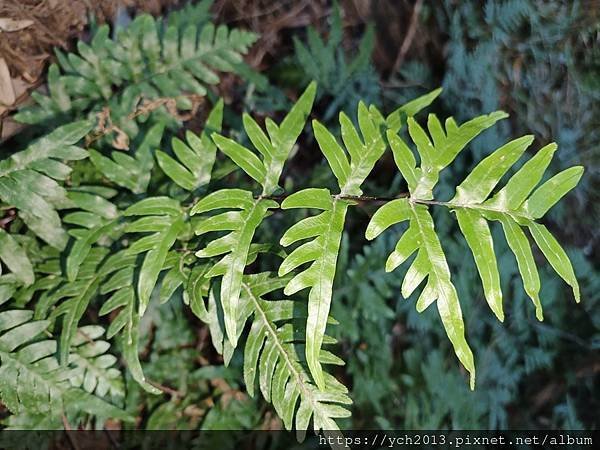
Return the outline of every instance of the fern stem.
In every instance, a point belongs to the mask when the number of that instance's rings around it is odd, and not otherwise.
[[[409,192],[405,192],[394,196],[383,196],[379,197],[375,196],[365,196],[337,194],[330,195],[335,200],[346,200],[364,203],[385,203],[404,198],[408,198],[411,203],[427,205],[443,206],[450,209],[464,208],[469,209],[507,214],[516,219],[534,220],[533,218],[525,213],[520,211],[514,211],[492,207],[477,203],[467,204],[422,199],[411,197]],[[267,199],[281,202],[294,193],[289,194],[275,195],[261,195],[253,197],[256,199]]]
[[[341,194],[333,195],[330,196],[335,200],[347,200],[361,202],[389,202],[400,198],[404,198],[409,197],[410,193],[401,193],[394,197],[381,197],[367,196],[345,195]],[[268,199],[276,201],[282,201],[293,194],[292,192],[291,194],[273,195],[263,195],[254,197],[257,199]]]

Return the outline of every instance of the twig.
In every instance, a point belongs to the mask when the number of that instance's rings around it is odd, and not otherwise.
[[[61,417],[62,418],[63,426],[69,441],[74,450],[80,450],[79,446],[74,438],[71,433],[72,429],[65,414],[63,413]]]
[[[423,0],[417,0],[414,6],[408,29],[401,46],[391,71],[390,76],[398,71],[402,64],[410,47],[415,36],[418,22],[419,14],[423,4]]]
[[[166,386],[159,383],[148,380],[148,383],[161,391],[170,395],[173,397],[178,398],[183,397],[183,393],[179,391]]]
[[[200,106],[205,98],[197,94],[186,94],[175,98],[171,97],[162,97],[152,100],[143,99],[143,98],[138,99],[139,103],[134,110],[126,116],[126,120],[132,120],[143,114],[148,114],[161,107],[165,106],[169,114],[179,121],[186,121],[195,116]],[[109,106],[105,106],[97,115],[98,119],[97,131],[91,134],[86,137],[86,147],[88,147],[95,141],[110,133],[116,133],[116,136],[112,143],[113,147],[122,150],[129,150],[129,137],[124,131],[112,122]],[[185,98],[192,101],[192,106],[190,112],[186,114],[181,114],[177,108],[177,98]]]

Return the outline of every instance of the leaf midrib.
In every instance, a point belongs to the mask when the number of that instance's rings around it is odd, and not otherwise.
[[[16,367],[19,373],[24,370],[32,374],[37,379],[41,381],[47,388],[48,392],[54,389],[62,393],[66,391],[67,387],[65,381],[57,381],[50,376],[54,374],[51,372],[42,372],[38,370],[39,366],[36,366],[35,363],[25,363],[20,360],[18,356],[18,351],[14,352],[7,352],[3,350],[0,350],[0,360],[11,360]],[[20,405],[22,403],[18,395],[17,397]],[[55,370],[60,370],[60,367]]]
[[[240,237],[245,231],[249,231],[246,229],[250,222],[250,219],[258,206],[263,199],[259,198],[254,201],[252,207],[248,210],[247,216],[239,230]],[[228,265],[227,266],[227,270],[229,273],[233,273],[236,259],[233,257],[240,246],[236,246],[230,253],[231,257]],[[252,239],[255,233],[253,233],[249,240],[249,244],[246,249],[245,255],[240,255],[240,257],[245,256],[244,267],[246,266],[250,245],[252,244]],[[229,292],[233,292],[233,278],[229,276],[228,281],[230,282],[226,285]],[[239,293],[238,296],[238,300],[234,310],[239,306]],[[234,324],[237,313],[237,311],[235,311],[234,318]],[[258,225],[254,227],[255,231]],[[222,291],[224,290],[222,287]],[[243,286],[243,280],[242,283]]]
[[[312,407],[313,414],[321,416],[319,410],[320,402],[315,398],[307,387],[300,373],[293,364],[290,356],[281,343],[273,324],[268,319],[265,312],[261,307],[257,298],[247,284],[243,283],[243,287],[250,297],[255,307],[255,310],[259,313],[261,318],[277,349],[296,381],[296,384],[301,391],[304,397],[308,399]]]

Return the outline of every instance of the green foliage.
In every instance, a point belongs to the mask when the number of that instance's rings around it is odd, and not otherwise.
[[[33,312],[28,310],[14,309],[0,312],[0,352],[1,398],[4,405],[14,414],[18,414],[59,416],[62,409],[72,409],[107,418],[112,417],[122,420],[131,420],[127,413],[100,398],[111,388],[118,389],[120,373],[117,369],[110,369],[98,379],[97,373],[90,372],[90,368],[107,369],[114,363],[114,359],[100,357],[92,359],[108,347],[106,343],[92,341],[96,337],[104,331],[99,326],[89,338],[91,342],[82,347],[80,340],[77,352],[72,356],[73,367],[61,366],[55,358],[56,340],[45,339],[41,336],[48,327],[50,322],[46,320],[32,320]],[[82,336],[92,331],[89,327],[81,330]],[[88,371],[83,373],[86,366]],[[97,396],[92,395],[95,390]]]
[[[161,123],[157,123],[150,128],[144,135],[143,139],[135,147],[135,153],[132,155],[125,154],[122,150],[116,150],[111,152],[111,157],[106,156],[97,150],[91,149],[89,152],[91,161],[98,172],[117,185],[128,189],[137,194],[145,192],[149,185],[151,171],[154,166],[154,148],[159,146],[164,133],[164,125]]]
[[[323,125],[313,120],[314,135],[338,182],[340,193],[333,195],[326,189],[310,188],[291,194],[281,204],[281,208],[321,209],[323,213],[303,219],[287,230],[280,241],[285,247],[310,238],[286,256],[279,268],[279,278],[267,275],[244,275],[244,268],[268,248],[251,242],[269,210],[280,206],[273,198],[285,162],[301,131],[314,99],[317,85],[311,84],[279,126],[267,118],[267,135],[249,115],[244,116],[245,131],[262,156],[216,133],[211,136],[216,146],[263,188],[260,197],[241,189],[222,189],[207,194],[190,209],[192,221],[180,201],[166,196],[148,196],[120,212],[110,201],[81,187],[69,194],[72,202],[81,209],[79,220],[69,220],[84,227],[70,231],[76,239],[66,259],[66,277],[60,278],[60,267],[55,267],[51,283],[39,280],[45,292],[35,309],[45,328],[62,316],[59,354],[61,365],[76,364],[78,378],[87,392],[120,393],[118,386],[110,383],[114,377],[113,358],[102,356],[107,344],[102,341],[86,347],[76,336],[77,325],[94,297],[107,295],[99,315],[117,312],[108,330],[109,338],[120,333],[125,357],[133,376],[149,393],[158,391],[145,380],[137,354],[139,318],[146,312],[162,272],[168,270],[160,283],[159,297],[166,302],[180,286],[187,292],[184,298],[198,317],[209,325],[215,347],[229,363],[249,317],[254,320],[245,344],[244,377],[249,394],[253,394],[256,375],[264,398],[271,402],[289,429],[295,416],[296,430],[303,432],[313,417],[315,431],[338,429],[334,419],[349,415],[341,405],[351,403],[345,387],[322,370],[322,364],[342,363],[337,357],[322,349],[322,344],[336,342],[326,336],[338,258],[347,210],[362,193],[361,186],[390,143],[399,170],[409,185],[410,197],[390,201],[375,213],[365,233],[370,240],[395,223],[409,219],[410,225],[386,263],[386,270],[393,270],[417,250],[417,255],[403,281],[401,292],[407,298],[427,276],[429,280],[416,305],[420,312],[436,300],[445,329],[459,357],[474,379],[474,357],[466,341],[458,297],[429,209],[440,171],[451,163],[468,142],[505,115],[501,112],[479,117],[459,126],[448,118],[445,131],[436,116],[429,115],[428,126],[433,142],[413,117],[439,94],[438,90],[383,116],[376,108],[358,104],[358,131],[347,114],[339,114],[343,148]],[[540,320],[539,281],[528,243],[519,226],[527,226],[557,272],[578,290],[568,257],[544,226],[534,222],[578,182],[582,168],[567,169],[546,182],[530,195],[548,166],[555,147],[547,145],[516,173],[496,195],[487,200],[488,195],[530,142],[529,137],[511,142],[482,161],[458,187],[456,198],[442,204],[455,210],[482,277],[488,302],[499,318],[503,317],[498,277],[487,220],[500,221],[517,260],[527,293],[534,299]],[[198,168],[197,154],[208,153],[210,166],[216,150],[192,134],[187,139],[193,150],[181,141],[174,141],[178,158],[185,162],[186,168],[167,155],[159,156],[163,170],[189,190],[196,191],[208,169]],[[195,253],[209,264],[196,265],[186,255],[188,242],[209,232],[229,232]],[[286,297],[310,287],[306,311],[291,300],[265,300],[263,296],[283,287]],[[413,153],[396,133],[405,126],[417,149],[421,166],[417,167]],[[112,256],[100,241],[122,242],[124,235],[133,240]],[[222,105],[218,105],[210,126],[219,127]],[[104,331],[94,327],[85,329],[94,339]],[[291,278],[284,276],[309,262],[309,266]],[[225,209],[238,211],[222,212],[196,219],[196,215]],[[179,241],[184,253],[180,257],[174,246]],[[176,163],[185,176],[172,171]],[[297,330],[299,320],[307,325]]]
[[[192,208],[191,214],[199,214],[221,209],[241,209],[241,212],[226,212],[203,219],[193,228],[197,235],[215,231],[231,231],[227,235],[213,241],[202,250],[196,252],[196,256],[203,258],[226,254],[205,276],[209,277],[222,276],[221,289],[225,326],[228,338],[232,345],[236,346],[239,334],[237,325],[238,305],[244,268],[246,266],[255,231],[270,209],[279,206],[276,202],[263,197],[273,194],[277,188],[281,171],[291,149],[302,130],[315,96],[316,84],[311,84],[279,126],[268,118],[266,123],[268,138],[250,116],[245,116],[244,126],[250,138],[263,157],[262,162],[254,153],[231,140],[217,134],[213,138],[215,144],[247,174],[261,185],[263,189],[261,197],[254,199],[251,192],[237,189],[220,190],[205,197]]]
[[[107,352],[111,346],[109,342],[97,339],[104,335],[105,331],[101,326],[93,325],[80,327],[73,341],[73,349],[68,361],[77,368],[71,372],[70,382],[75,386],[81,386],[87,392],[102,397],[109,395],[113,398],[122,398],[125,394],[122,375],[119,369],[115,367],[117,360],[115,356]]]
[[[58,182],[65,180],[72,169],[62,162],[83,159],[89,154],[83,149],[74,145],[92,129],[92,123],[85,121],[72,123],[59,128],[35,142],[22,151],[16,153],[0,162],[0,200],[19,211],[19,216],[30,230],[50,245],[60,250],[65,247],[68,237],[61,224],[61,220],[56,210],[68,208],[72,205],[66,191]],[[5,243],[16,249],[18,258],[7,264],[21,281],[30,284],[33,280],[31,270],[22,251],[18,249],[18,243],[3,234]],[[2,253],[4,263],[9,259],[6,248]]]
[[[315,28],[307,27],[306,44],[294,36],[295,63],[293,71],[302,73],[305,84],[314,79],[320,86],[319,98],[328,97],[330,102],[323,115],[323,120],[328,121],[334,117],[337,111],[353,111],[360,101],[371,103],[376,102],[380,94],[378,80],[375,72],[370,63],[370,59],[375,43],[375,34],[372,26],[368,27],[358,46],[357,53],[354,57],[349,57],[342,49],[343,31],[340,6],[336,2],[334,6],[327,40],[322,39]]]
[[[253,397],[255,390],[255,382],[258,377],[260,390],[265,399],[272,402],[286,429],[291,429],[295,417],[295,426],[299,439],[303,441],[305,431],[312,417],[314,430],[334,431],[338,429],[334,419],[350,416],[350,411],[339,405],[346,405],[351,403],[346,387],[332,376],[328,374],[324,389],[319,389],[312,383],[309,375],[301,363],[303,351],[306,341],[307,331],[298,331],[295,327],[297,320],[306,318],[306,311],[301,301],[282,300],[268,301],[263,296],[284,286],[287,279],[274,277],[267,273],[248,275],[242,285],[243,291],[240,298],[239,328],[243,328],[244,322],[252,315],[253,321],[244,350],[244,380],[249,394]],[[327,351],[320,351],[319,362],[325,364],[344,364],[341,360]],[[327,343],[332,344],[336,341],[327,337]],[[203,315],[209,315],[204,310]]]
[[[463,377],[446,362],[445,334],[474,382],[474,357],[465,335],[463,290],[471,296],[479,273],[485,299],[497,317],[504,320],[502,293],[524,291],[510,283],[519,274],[541,320],[541,299],[549,298],[550,311],[564,307],[543,289],[525,228],[579,301],[580,289],[567,254],[539,219],[580,181],[582,167],[570,167],[540,184],[555,150],[553,143],[536,152],[495,194],[491,193],[532,142],[530,136],[514,140],[491,153],[469,172],[450,201],[438,201],[439,190],[450,190],[442,170],[460,165],[459,152],[507,114],[496,112],[458,124],[450,117],[443,125],[432,113],[425,128],[414,118],[440,94],[440,88],[407,103],[386,115],[354,96],[353,82],[365,74],[374,39],[369,29],[356,59],[348,65],[341,47],[341,19],[337,8],[327,45],[311,30],[306,48],[296,40],[296,53],[309,77],[323,81],[320,93],[312,81],[279,123],[267,116],[263,126],[247,112],[241,118],[247,141],[234,128],[224,135],[230,123],[223,100],[215,100],[201,132],[173,135],[179,116],[167,107],[129,118],[141,99],[177,98],[177,108],[187,108],[184,92],[205,95],[208,86],[218,81],[217,71],[249,73],[240,60],[256,36],[206,23],[207,3],[185,12],[160,22],[143,15],[111,40],[107,28],[100,28],[89,45],[80,43],[77,54],[59,55],[59,65],[49,69],[49,97],[37,96],[38,105],[20,112],[20,119],[32,123],[68,123],[0,163],[0,198],[3,210],[14,211],[16,220],[0,230],[0,259],[9,272],[0,275],[0,397],[13,415],[4,422],[11,427],[59,427],[65,418],[86,427],[101,427],[105,418],[122,419],[125,429],[142,408],[145,428],[257,428],[261,417],[259,402],[244,395],[261,393],[284,423],[302,440],[307,429],[336,431],[350,414],[351,397],[376,409],[378,426],[390,425],[380,404],[392,393],[422,382],[427,396],[407,395],[404,414],[411,425],[443,426],[447,414],[455,415],[458,424],[473,424],[500,407],[484,402],[470,412]],[[502,393],[518,391],[510,374],[518,357],[531,371],[552,361],[550,337],[540,352],[524,311],[511,304],[506,322],[518,327],[518,336],[484,319],[472,331],[478,338],[473,348],[505,376],[498,382],[485,367],[479,373],[479,384]],[[370,240],[399,222],[409,222],[397,244],[382,238],[351,261],[351,270],[345,271],[350,251],[360,245],[360,225],[347,218],[367,201],[379,163],[385,163],[388,146],[410,193],[399,192],[400,176],[386,188],[391,196],[373,215],[365,233]],[[339,113],[339,140],[334,127],[312,120],[312,134],[334,177],[320,168],[294,192],[295,166],[288,165],[300,146],[311,144],[302,134],[314,103],[324,94],[336,99],[321,118],[326,121],[342,107],[358,114]],[[425,286],[415,304],[423,319],[407,318],[408,325],[422,331],[401,358],[400,380],[393,376],[398,367],[389,346],[397,314],[410,314],[388,302],[396,296],[410,297],[427,277]],[[108,151],[109,141],[97,139],[111,127],[101,114],[96,130],[91,120],[75,121],[98,114],[107,105],[114,124],[131,138],[131,152]],[[346,364],[330,350],[337,338],[342,337],[350,376],[354,376],[352,392],[327,368]],[[515,356],[496,340],[528,342],[528,354]],[[436,210],[450,208],[465,239],[452,239],[450,221]],[[476,265],[452,273],[469,247]],[[391,272],[416,253],[409,269],[385,276],[382,261],[391,252],[384,269]],[[453,391],[452,406],[436,409],[435,404],[445,391]],[[509,247],[498,243],[499,235],[487,222],[500,222]],[[428,306],[436,301],[443,328],[437,326]],[[170,151],[158,150],[165,134],[172,139]],[[518,261],[512,272],[505,267],[511,251]],[[429,348],[444,342],[435,352],[419,349],[417,338]],[[84,150],[76,146],[83,138],[97,149]],[[484,343],[492,325],[494,341],[488,350]],[[417,148],[416,156],[405,140],[407,134]],[[499,402],[506,406],[511,395],[505,394]],[[128,368],[123,382],[120,363]],[[217,404],[207,411],[203,402]]]
[[[528,240],[521,227],[528,227],[536,243],[560,276],[573,287],[575,298],[579,302],[579,288],[570,262],[565,252],[544,225],[535,222],[564,195],[576,186],[583,172],[582,166],[570,168],[554,176],[532,192],[542,178],[556,148],[555,144],[547,145],[519,169],[492,198],[487,198],[500,180],[523,153],[532,140],[527,136],[510,142],[494,152],[478,164],[457,188],[453,199],[443,204],[455,212],[459,225],[473,254],[483,284],[486,299],[492,310],[501,321],[504,317],[499,275],[488,220],[501,222],[509,246],[516,257],[525,290],[535,305],[537,319],[543,319],[541,302],[539,296],[540,280]],[[428,117],[428,129],[431,139],[415,120],[408,118],[408,130],[422,164],[416,168],[414,155],[405,142],[394,133],[387,133],[397,166],[408,184],[410,196],[387,203],[374,214],[366,231],[366,239],[372,239],[391,226],[409,220],[409,227],[386,262],[386,271],[393,270],[417,252],[402,285],[402,294],[406,299],[427,277],[427,282],[417,302],[417,310],[422,311],[436,301],[441,319],[458,357],[471,375],[471,386],[474,387],[475,370],[472,352],[466,341],[462,314],[456,290],[452,283],[449,268],[429,210],[433,189],[439,178],[439,171],[452,162],[469,141],[505,115],[501,113],[494,113],[487,116],[481,116],[458,127],[453,120],[447,120],[445,132],[435,114]]]
[[[223,110],[223,102],[219,101],[208,116],[204,131],[200,137],[190,131],[186,131],[186,143],[176,137],[172,139],[172,148],[177,160],[162,151],[156,151],[157,162],[166,175],[182,188],[192,192],[209,182],[216,155],[216,147],[209,137],[209,133],[221,130]]]
[[[148,15],[139,15],[128,27],[116,30],[116,38],[111,40],[109,27],[105,24],[97,29],[89,45],[79,40],[77,48],[79,54],[71,53],[67,55],[57,51],[58,64],[51,65],[48,74],[49,96],[32,93],[37,105],[23,109],[15,118],[24,123],[34,124],[52,121],[66,124],[75,118],[99,113],[106,106],[110,113],[110,121],[132,138],[138,134],[140,123],[165,122],[175,126],[179,123],[164,107],[139,114],[134,114],[141,103],[166,98],[175,98],[179,109],[190,109],[193,103],[183,93],[204,96],[207,92],[207,87],[220,81],[217,72],[237,72],[242,66],[242,57],[257,38],[253,33],[235,29],[229,30],[225,25],[217,26],[205,21],[195,22],[189,19],[194,15],[205,16],[210,2],[205,1],[193,8],[187,18],[182,12],[172,17],[170,23],[157,20]],[[125,168],[121,162],[116,162],[121,168]]]
[[[331,133],[317,121],[312,121],[315,137],[338,182],[340,194],[332,197],[328,189],[306,189],[290,195],[281,205],[282,209],[299,208],[319,209],[325,211],[318,216],[306,218],[291,227],[281,239],[280,243],[285,246],[310,238],[315,238],[295,249],[284,261],[280,267],[279,274],[283,275],[306,263],[311,262],[310,267],[295,276],[286,287],[285,292],[288,296],[310,286],[307,326],[306,359],[319,387],[325,387],[319,359],[333,292],[333,283],[336,271],[336,262],[348,207],[353,203],[346,199],[362,195],[360,187],[386,149],[386,145],[379,127],[381,123],[398,130],[401,125],[401,114],[415,114],[432,100],[439,91],[405,105],[385,118],[373,106],[370,111],[362,101],[358,107],[358,121],[362,140],[347,114],[340,113],[341,134],[350,159]]]

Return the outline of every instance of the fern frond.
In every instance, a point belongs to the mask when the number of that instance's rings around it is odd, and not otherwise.
[[[135,135],[137,131],[136,119],[127,117],[134,109],[140,97],[151,100],[161,97],[178,97],[185,91],[200,95],[206,95],[206,85],[215,84],[219,79],[215,71],[234,72],[242,60],[242,56],[257,38],[255,34],[235,29],[230,31],[224,24],[216,28],[211,22],[200,25],[178,23],[167,25],[146,14],[138,16],[127,28],[118,30],[116,39],[110,39],[108,25],[100,26],[89,45],[79,41],[78,52],[67,55],[58,54],[59,64],[51,66],[48,75],[49,96],[38,94],[33,96],[38,105],[26,108],[17,114],[16,119],[26,123],[34,123],[97,111],[108,105],[112,118],[127,134]]]
[[[540,182],[556,148],[556,144],[550,144],[539,151],[512,176],[504,187],[492,197],[488,197],[500,180],[517,161],[534,139],[526,136],[507,143],[479,163],[456,189],[456,195],[448,202],[433,201],[433,190],[439,178],[439,174],[474,137],[506,115],[500,111],[467,122],[459,127],[451,118],[446,120],[445,131],[435,114],[428,117],[428,134],[414,119],[408,118],[408,131],[420,157],[421,165],[417,167],[414,153],[397,134],[390,130],[387,134],[397,166],[408,184],[410,193],[408,198],[394,200],[380,208],[371,219],[366,232],[367,239],[373,239],[390,226],[408,220],[409,225],[386,263],[386,271],[393,270],[416,253],[402,284],[402,295],[407,298],[426,279],[428,280],[417,301],[417,310],[421,311],[436,301],[443,324],[459,359],[471,374],[471,386],[474,387],[475,371],[472,353],[466,340],[461,310],[455,288],[450,278],[449,268],[429,211],[431,205],[446,206],[455,212],[459,226],[473,254],[489,306],[499,319],[503,320],[502,298],[498,268],[488,221],[493,220],[501,223],[509,246],[516,258],[525,290],[535,305],[537,319],[542,320],[542,307],[539,297],[540,281],[530,245],[522,227],[528,228],[537,245],[560,276],[572,286],[575,297],[579,302],[579,287],[567,255],[547,229],[536,221],[565,194],[576,186],[583,172],[583,167],[571,167],[556,175],[534,190]]]
[[[346,113],[339,113],[342,139],[347,152],[324,126],[315,120],[313,126],[315,137],[338,182],[340,193],[332,197],[328,189],[307,189],[290,195],[281,205],[282,209],[297,208],[306,208],[324,210],[320,215],[304,219],[287,230],[280,242],[285,247],[302,240],[311,239],[294,250],[281,264],[278,274],[283,275],[309,262],[309,267],[294,277],[285,288],[285,294],[289,295],[310,287],[307,326],[306,359],[312,375],[320,389],[325,387],[319,357],[331,303],[337,258],[347,210],[352,203],[345,198],[362,195],[361,186],[387,147],[381,129],[382,125],[388,123],[400,128],[403,114],[417,112],[431,101],[439,92],[435,92],[411,105],[404,105],[385,119],[374,106],[370,109],[360,101],[358,108],[358,121],[362,139]]]
[[[67,364],[70,348],[74,341],[78,324],[83,314],[93,299],[118,289],[119,291],[107,300],[100,310],[100,315],[104,315],[120,307],[124,307],[112,322],[107,331],[107,337],[111,338],[121,330],[124,340],[124,357],[135,380],[149,391],[156,392],[155,388],[146,383],[142,372],[137,353],[137,342],[140,304],[138,305],[134,289],[135,271],[138,265],[138,253],[123,249],[109,256],[107,247],[92,246],[81,263],[75,280],[71,281],[61,276],[59,260],[54,260],[49,269],[53,270],[49,276],[36,282],[31,288],[43,291],[36,305],[36,318],[47,318],[53,323],[62,315],[59,356],[62,364]],[[34,294],[30,289],[22,294],[26,298]],[[163,262],[168,269],[170,262]]]
[[[269,210],[278,206],[277,202],[262,197],[272,195],[277,188],[283,166],[304,125],[313,103],[317,86],[313,83],[304,92],[279,126],[270,119],[266,120],[267,136],[257,123],[248,115],[244,114],[244,126],[250,139],[262,156],[262,161],[256,154],[233,141],[218,134],[213,134],[213,140],[219,149],[229,157],[252,178],[261,184],[263,189],[260,197],[255,199],[251,192],[238,189],[224,189],[210,194],[199,201],[191,210],[191,215],[226,209],[235,209],[240,211],[229,211],[201,219],[194,227],[194,231],[198,235],[216,231],[230,231],[227,235],[212,241],[203,249],[197,252],[196,256],[203,258],[224,255],[218,263],[207,273],[207,277],[223,276],[220,296],[223,308],[226,334],[234,348],[242,331],[237,328],[236,320],[244,268],[247,262],[255,232]]]
[[[501,223],[509,246],[515,255],[522,278],[525,290],[536,307],[536,315],[540,321],[543,317],[542,308],[539,298],[539,278],[529,243],[521,227],[527,227],[536,244],[560,276],[572,287],[575,299],[580,300],[579,287],[567,255],[544,225],[536,222],[555,204],[578,184],[584,170],[582,166],[570,167],[555,175],[536,188],[542,179],[556,149],[556,144],[550,144],[541,149],[519,169],[493,197],[487,198],[489,194],[509,168],[522,154],[526,148],[509,143],[493,153],[476,166],[463,182],[458,186],[456,195],[450,202],[451,208],[455,209],[458,221],[469,245],[475,254],[473,234],[469,231],[475,227],[488,227],[483,223],[493,219]],[[485,269],[476,257],[480,274],[485,273]],[[486,255],[495,261],[494,253]],[[492,295],[488,295],[488,301],[492,304]],[[472,187],[478,183],[477,189]]]
[[[243,279],[237,321],[238,328],[243,329],[246,322],[252,319],[252,325],[244,348],[244,379],[248,393],[254,397],[257,378],[260,391],[265,399],[272,403],[288,430],[295,424],[299,440],[303,440],[305,432],[312,417],[315,432],[322,430],[328,433],[339,429],[334,419],[348,417],[351,413],[343,406],[351,404],[345,386],[329,374],[324,374],[324,387],[320,390],[312,381],[306,367],[305,353],[306,333],[297,329],[297,322],[307,318],[306,308],[301,301],[283,300],[265,300],[264,296],[284,287],[290,277],[279,277],[267,272],[251,275],[245,275]],[[216,347],[219,352],[223,352],[227,364],[233,350],[230,344],[223,342],[223,334],[220,330],[218,304],[213,287],[208,295],[208,302],[206,306],[201,295],[196,296],[191,307],[197,315],[210,326],[213,343],[218,339]],[[344,362],[328,351],[320,350],[319,363],[340,365]],[[335,339],[325,336],[324,343],[335,343]]]
[[[117,226],[117,220],[120,214],[117,207],[108,199],[116,195],[115,191],[108,189],[102,189],[92,186],[80,186],[70,190],[67,194],[72,203],[72,208],[77,211],[67,213],[63,218],[63,222],[72,226],[76,225],[80,226],[70,228],[68,232],[75,240],[66,259],[66,273],[68,281],[75,281],[81,264],[89,253],[93,245],[104,236],[114,231]]]
[[[15,153],[0,162],[0,200],[8,205],[17,209],[19,216],[31,231],[47,243],[60,250],[64,248],[68,240],[67,232],[63,229],[57,210],[72,206],[66,191],[57,181],[65,180],[72,170],[61,161],[79,160],[88,157],[87,151],[74,145],[93,128],[90,121],[81,121],[69,124],[57,129],[28,146],[25,150]],[[3,259],[9,267],[14,266],[18,271],[17,276],[23,281],[29,284],[32,280],[32,275],[23,264],[24,253],[18,251],[13,258],[3,253]],[[16,242],[4,236],[7,245],[15,246]]]
[[[4,263],[19,282],[27,286],[33,284],[35,277],[32,264],[26,252],[21,246],[15,237],[4,230],[0,228],[0,260]],[[0,266],[0,275],[2,270]],[[0,305],[2,302],[0,299]]]
[[[188,130],[186,134],[186,143],[177,138],[172,138],[172,148],[176,159],[161,151],[156,151],[156,157],[159,165],[168,177],[185,190],[193,191],[206,184],[211,180],[211,175],[216,155],[216,147],[210,138],[209,133],[221,131],[223,112],[223,101],[219,100],[210,112],[206,121],[205,128],[200,137]]]
[[[141,98],[148,100],[167,97],[177,99],[184,91],[202,96],[206,94],[206,85],[216,84],[219,79],[216,72],[235,72],[248,48],[256,39],[256,34],[236,29],[230,30],[224,25],[216,27],[210,22],[199,25],[179,20],[170,25],[145,14],[137,17],[127,28],[118,30],[116,39],[110,39],[108,25],[100,26],[89,45],[79,41],[78,52],[65,55],[58,53],[58,65],[50,66],[48,78],[49,96],[38,94],[32,96],[38,104],[24,109],[15,116],[17,120],[27,123],[38,123],[49,120],[63,120],[100,111],[103,107],[108,106],[114,123],[131,137],[137,135],[138,123],[148,119],[147,114],[136,118],[130,116]],[[173,123],[173,118],[157,111],[149,114],[156,119]],[[189,107],[189,101],[178,99],[178,106],[184,108]]]
[[[139,329],[139,301],[136,295],[135,284],[137,255],[132,254],[126,249],[114,254],[107,263],[117,267],[101,286],[100,294],[109,296],[100,307],[99,316],[105,316],[113,312],[114,316],[107,331],[108,340],[120,333],[124,359],[133,378],[146,391],[155,394],[160,394],[159,390],[147,382],[142,369],[138,353]]]
[[[71,373],[70,381],[73,386],[83,388],[86,392],[102,397],[109,395],[114,398],[124,397],[125,393],[122,375],[119,369],[114,367],[117,361],[116,357],[107,352],[110,347],[110,343],[99,339],[104,335],[105,331],[103,327],[95,325],[90,325],[79,328],[75,337],[72,342],[72,351],[69,358],[69,363],[75,368]]]
[[[40,414],[53,415],[71,407],[93,414],[128,421],[133,420],[126,412],[99,398],[71,385],[72,369],[59,365],[54,356],[57,348],[55,341],[40,338],[51,322],[47,320],[31,320],[34,312],[27,310],[9,310],[0,312],[0,397],[9,410],[16,414],[25,411],[29,414]]]
[[[306,318],[306,311],[299,302],[288,300],[264,300],[263,296],[284,286],[286,279],[274,278],[268,273],[247,276],[243,285],[244,291],[242,298],[244,304],[250,304],[251,308],[243,308],[254,313],[254,319],[246,344],[244,354],[244,378],[249,394],[253,396],[255,381],[258,376],[260,389],[265,399],[272,402],[278,414],[284,422],[286,429],[291,429],[295,416],[295,428],[301,441],[312,417],[315,432],[322,430],[328,432],[339,430],[334,419],[347,417],[351,414],[343,405],[351,404],[346,387],[328,373],[324,377],[324,389],[319,389],[313,384],[304,365],[303,351],[309,331],[299,332],[294,327],[295,320]],[[325,364],[344,364],[341,360],[325,350],[320,350],[319,362]],[[325,336],[323,340],[327,343],[335,343],[335,339]]]
[[[39,319],[48,319],[52,323],[62,316],[59,352],[59,359],[62,365],[67,365],[72,341],[75,336],[79,323],[92,299],[96,296],[100,284],[105,274],[104,270],[115,270],[119,267],[112,269],[106,268],[102,269],[102,263],[109,250],[102,247],[94,247],[81,264],[77,280],[71,282],[64,280],[39,300],[36,305],[35,317]]]
[[[11,411],[18,412],[23,409],[44,412],[50,409],[60,401],[61,390],[60,383],[68,379],[68,371],[59,366],[53,356],[56,350],[56,342],[51,340],[34,341],[48,326],[50,322],[46,320],[38,321],[31,321],[34,312],[27,310],[8,310],[0,313],[0,363],[1,397],[3,402]],[[19,388],[25,386],[28,389],[24,392]],[[34,391],[28,391],[34,387]]]
[[[471,385],[474,386],[474,363],[472,353],[465,339],[462,315],[456,290],[451,281],[450,271],[440,242],[435,231],[433,220],[426,206],[412,203],[407,199],[399,199],[384,205],[372,218],[366,233],[367,239],[371,239],[393,224],[408,220],[411,226],[399,241],[386,266],[386,270],[392,270],[417,251],[417,256],[413,261],[402,283],[402,294],[406,299],[427,277],[428,281],[417,302],[417,310],[422,311],[436,300],[442,322],[460,360],[471,375]]]
[[[305,318],[307,312],[297,302],[286,300],[275,301],[263,300],[262,296],[278,288],[283,287],[283,283],[277,284],[266,274],[260,274],[249,278],[244,285],[245,294],[254,307],[254,320],[244,352],[244,379],[249,393],[254,393],[254,378],[258,375],[260,389],[266,400],[270,400],[283,421],[286,428],[291,429],[294,413],[296,430],[301,441],[311,418],[315,432],[340,430],[334,420],[338,418],[349,417],[350,413],[344,406],[352,403],[348,396],[346,387],[329,374],[324,373],[324,388],[320,389],[311,383],[309,375],[303,364],[304,360],[303,355],[309,331],[299,332],[295,330],[294,321]],[[319,355],[319,364],[344,364],[341,360],[325,350],[320,350]],[[334,339],[324,335],[324,343],[335,343]],[[296,412],[297,401],[299,406]]]
[[[137,232],[151,233],[133,243],[128,249],[128,253],[132,255],[146,252],[140,271],[137,287],[137,292],[139,299],[139,316],[143,315],[148,305],[159,275],[163,268],[168,254],[180,234],[185,231],[186,224],[184,220],[183,211],[179,202],[168,197],[149,197],[127,208],[123,214],[127,217],[135,216],[140,218],[130,223],[125,227],[125,231],[130,233]]]
[[[320,361],[320,354],[325,332],[333,291],[333,283],[336,271],[336,263],[347,210],[351,202],[339,199],[332,199],[327,189],[306,189],[288,197],[282,204],[282,209],[299,208],[323,209],[321,215],[305,218],[289,229],[281,239],[281,244],[286,246],[298,241],[311,238],[311,240],[299,246],[286,257],[279,269],[279,275],[282,276],[307,263],[311,263],[309,267],[298,274],[287,283],[284,292],[288,296],[306,288],[310,288],[308,303],[308,317],[306,323],[306,359],[311,372],[319,388],[325,389],[325,382]]]
[[[307,28],[307,42],[303,43],[298,37],[293,38],[295,58],[297,62],[296,70],[303,74],[306,80],[315,80],[321,88],[319,95],[319,100],[324,94],[332,98],[323,114],[323,120],[329,121],[337,111],[346,110],[354,110],[361,99],[369,103],[374,102],[379,98],[380,90],[377,74],[370,61],[375,44],[375,31],[373,26],[369,24],[359,44],[355,55],[350,55],[344,51],[342,44],[343,30],[341,11],[339,4],[335,2],[332,10],[331,21],[327,39],[321,38],[318,31],[312,26]]]
[[[160,122],[145,130],[142,140],[132,146],[136,151],[130,155],[118,150],[112,151],[111,157],[106,156],[97,150],[91,149],[89,152],[91,161],[99,172],[107,178],[118,185],[126,188],[137,194],[146,192],[150,180],[151,172],[154,166],[154,160],[155,148],[159,146],[164,132],[164,124]]]

